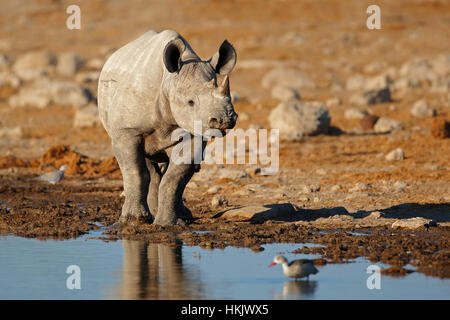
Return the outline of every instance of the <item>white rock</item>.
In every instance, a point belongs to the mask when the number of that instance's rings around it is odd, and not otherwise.
[[[228,201],[227,200],[224,196],[219,195],[215,195],[212,199],[211,201],[211,205],[214,207],[218,207],[227,204]]]
[[[272,98],[280,100],[280,101],[297,100],[301,99],[301,97],[298,91],[292,88],[284,86],[276,85],[278,86],[273,87],[271,91],[271,94]]]
[[[333,192],[336,192],[341,190],[343,188],[339,185],[334,185],[329,189]]]
[[[404,190],[404,188],[405,188],[408,186],[405,182],[401,181],[396,181],[393,185],[394,190],[398,192],[400,192]]]
[[[75,83],[55,80],[42,79],[34,82],[27,86],[21,88],[18,94],[10,97],[9,104],[14,107],[33,106],[42,108],[47,106],[52,103],[67,106],[72,106],[79,107],[84,106],[89,102],[92,97],[92,95],[88,89]]]
[[[207,190],[207,193],[212,194],[214,194],[220,191],[223,188],[220,186],[213,186]]]
[[[355,186],[349,189],[349,192],[354,192],[366,190],[370,188],[370,186],[371,185],[362,183],[358,183],[356,184],[355,185]]]
[[[425,116],[431,117],[436,115],[436,110],[430,107],[429,106],[426,100],[422,99],[415,102],[411,110],[411,114],[416,117],[427,117]]]
[[[308,88],[310,89],[315,88],[315,84],[306,74],[301,71],[297,69],[289,68],[276,68],[271,71],[264,76],[261,83],[263,88],[268,89],[278,85],[283,86],[299,89],[300,88]]]
[[[328,133],[329,130],[330,118],[327,107],[324,103],[318,102],[287,101],[279,104],[270,114],[269,119],[271,127],[279,130],[281,140],[296,141],[301,140],[302,137],[306,135],[312,135],[324,133]]]
[[[387,88],[391,86],[393,82],[388,75],[383,75],[383,74],[378,76],[367,78],[365,82],[364,88],[366,91],[377,90],[381,90]]]
[[[44,75],[51,73],[54,69],[56,63],[56,59],[54,55],[47,51],[33,51],[20,56],[16,61],[13,66],[13,70],[16,75],[23,80],[27,81],[36,79]]]
[[[401,228],[412,229],[416,229],[422,227],[426,224],[430,223],[433,220],[427,219],[425,219],[421,217],[416,217],[414,218],[397,220],[393,223],[391,227],[394,229]]]
[[[327,107],[333,107],[341,105],[342,102],[341,101],[338,97],[335,97],[327,99],[326,103]]]
[[[397,148],[386,155],[385,159],[389,161],[395,161],[404,160],[404,153],[402,149],[401,148]]]
[[[248,206],[235,209],[231,209],[224,212],[220,217],[225,219],[232,220],[240,221],[245,220],[249,220],[253,222],[262,222],[273,219],[278,220],[282,219],[287,221],[296,219],[296,209],[292,204],[288,203],[281,203],[279,204],[275,204],[264,206]]]
[[[99,58],[94,58],[89,60],[88,60],[85,65],[87,69],[100,70],[102,69],[105,62],[103,59]]]
[[[98,107],[94,104],[90,104],[82,109],[78,110],[75,114],[73,126],[76,128],[101,126],[101,122],[98,115]]]
[[[21,81],[16,75],[11,72],[7,71],[2,71],[4,72],[0,72],[0,87],[7,86],[9,86],[13,88],[17,88],[21,85]]]
[[[367,111],[356,108],[350,108],[346,110],[344,116],[347,119],[361,119],[368,115],[368,113]]]
[[[17,126],[18,127],[1,127],[0,130],[0,138],[15,139],[20,139],[22,136],[22,131],[21,127]]]
[[[69,52],[68,52],[60,55],[59,55],[56,69],[59,74],[65,76],[73,76],[81,67],[83,63],[82,59],[75,53]]]
[[[400,121],[383,117],[379,119],[378,119],[374,127],[375,132],[380,133],[387,133],[403,129],[403,125]]]

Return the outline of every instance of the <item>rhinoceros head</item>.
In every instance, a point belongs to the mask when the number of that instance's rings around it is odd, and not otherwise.
[[[208,61],[202,61],[195,56],[183,55],[187,45],[180,39],[169,41],[164,51],[164,64],[169,72],[168,79],[167,97],[169,101],[172,114],[178,126],[194,134],[194,121],[202,121],[202,132],[209,129],[219,129],[224,133],[225,129],[233,128],[238,117],[234,110],[230,96],[229,75],[236,64],[236,53],[233,47],[228,41],[224,41],[217,52]],[[217,77],[218,73],[222,78],[219,83]]]

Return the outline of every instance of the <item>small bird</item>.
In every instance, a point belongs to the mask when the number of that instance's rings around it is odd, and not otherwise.
[[[44,181],[53,184],[53,185],[61,181],[64,177],[64,173],[67,169],[67,167],[66,165],[62,165],[57,171],[46,173],[40,176],[35,178],[37,180]]]
[[[314,264],[313,260],[303,259],[295,260],[290,262],[283,256],[276,256],[273,261],[268,267],[271,267],[277,264],[282,264],[284,275],[296,279],[306,277],[309,281],[309,275],[318,273],[318,271]]]

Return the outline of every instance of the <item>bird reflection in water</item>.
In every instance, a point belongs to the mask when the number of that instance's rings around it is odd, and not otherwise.
[[[311,298],[314,294],[317,288],[317,281],[299,280],[293,280],[291,281],[285,281],[284,283],[282,292],[276,292],[274,298],[277,299],[296,299]]]
[[[142,241],[123,240],[124,256],[124,260],[122,276],[122,281],[117,289],[116,293],[119,299],[198,299],[202,297],[202,286],[194,271],[183,266],[182,253],[182,245],[178,244],[171,246],[160,244],[154,244]]]

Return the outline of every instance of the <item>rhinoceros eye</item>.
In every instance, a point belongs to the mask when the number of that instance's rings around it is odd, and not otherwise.
[[[193,100],[189,100],[188,102],[189,106],[194,106],[194,101]]]

